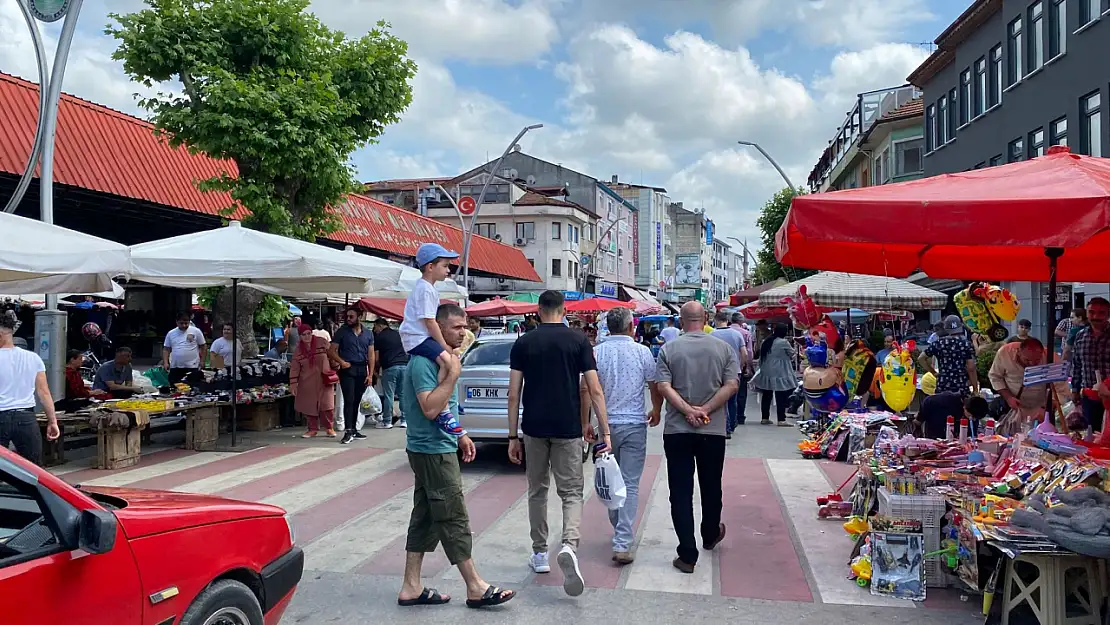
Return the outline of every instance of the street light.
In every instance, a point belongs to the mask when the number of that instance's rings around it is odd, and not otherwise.
[[[769,153],[762,148],[758,143],[741,140],[737,143],[746,146],[750,146],[756,148],[775,168],[791,190],[795,190],[796,188],[784,171],[775,160],[771,157]]]
[[[464,234],[464,241],[462,257],[462,269],[464,286],[468,283],[469,269],[469,256],[474,227],[483,203],[486,192],[492,179],[497,173],[503,160],[526,133],[532,130],[543,128],[543,124],[533,124],[523,128],[514,139],[510,142],[489,173],[477,199],[474,213],[471,217],[470,223]]]

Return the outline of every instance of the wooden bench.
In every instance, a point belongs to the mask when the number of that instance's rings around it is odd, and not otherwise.
[[[57,466],[65,463],[64,447],[67,437],[91,432],[92,430],[87,416],[75,414],[59,413],[57,417],[60,435],[55,441],[48,440],[46,431],[47,423],[45,416],[41,415],[37,418],[43,445],[42,462],[45,467]]]

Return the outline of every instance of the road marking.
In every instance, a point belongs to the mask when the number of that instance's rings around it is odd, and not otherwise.
[[[310,447],[300,448],[293,452],[237,469],[231,470],[174,487],[175,491],[207,494],[211,494],[232,488],[247,482],[277,474],[300,466],[322,458],[326,458],[347,450],[338,446],[334,448]]]
[[[670,514],[668,472],[665,466],[659,470],[651,496],[650,505],[644,516],[643,522],[644,528],[641,533],[634,563],[628,566],[630,570],[624,588],[630,590],[658,591],[688,594],[713,595],[713,579],[717,556],[716,551],[711,552],[701,551],[697,565],[693,574],[684,574],[673,567],[672,562],[676,556],[677,540]],[[694,493],[695,528],[700,524],[700,494],[695,486]]]
[[[817,588],[821,601],[833,604],[914,608],[913,602],[871,595],[868,589],[862,589],[848,579],[847,559],[852,547],[841,526],[843,522],[817,519],[816,497],[829,494],[828,480],[812,460],[776,460],[770,459],[767,463],[789,515]]]
[[[219,496],[250,501],[258,501],[275,495],[311,480],[331,474],[340,469],[366,460],[384,452],[384,449],[363,447],[355,448],[348,447],[341,453],[315,460],[306,464],[262,478],[246,482],[219,492]],[[340,449],[345,449],[336,445]]]
[[[205,452],[197,453],[156,464],[139,465],[136,469],[100,478],[82,481],[81,484],[92,486],[121,486],[204,465],[227,458],[235,457],[242,454],[230,452]]]
[[[159,490],[177,490],[179,486],[257,465],[270,460],[287,456],[302,448],[292,446],[278,445],[255,449],[202,465],[178,471],[170,472],[150,478],[128,483],[127,487]]]
[[[61,469],[48,469],[57,476],[62,477],[70,484],[83,484],[90,480],[126,473],[130,473],[141,468],[147,468],[173,460],[198,454],[198,452],[174,448],[163,448],[148,454],[143,454],[140,459],[140,463],[128,468],[113,470],[107,470],[92,468],[90,464],[95,464],[95,458],[76,461],[74,466]]]
[[[266,498],[262,502],[282,507],[290,514],[296,514],[351,490],[357,486],[371,481],[401,466],[407,466],[407,459],[404,450],[391,450],[364,461],[352,464],[328,474],[305,482],[299,485]],[[343,519],[335,519],[337,525]]]

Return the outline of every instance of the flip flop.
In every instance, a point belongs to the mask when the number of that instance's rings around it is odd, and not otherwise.
[[[500,605],[508,602],[516,596],[516,592],[512,590],[504,590],[496,586],[490,585],[481,598],[476,600],[470,599],[466,599],[466,607],[475,609]]]
[[[420,595],[414,599],[401,599],[399,598],[397,602],[399,606],[407,607],[425,605],[441,605],[450,602],[450,597],[443,597],[435,588],[424,588]]]

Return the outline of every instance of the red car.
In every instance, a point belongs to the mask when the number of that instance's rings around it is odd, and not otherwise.
[[[73,487],[5,449],[0,449],[0,621],[7,625],[277,625],[286,609],[303,572],[304,554],[295,543],[292,525],[281,508],[208,496],[130,489]]]

